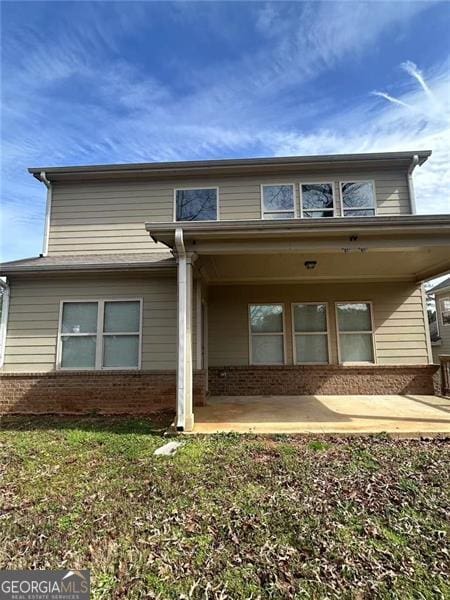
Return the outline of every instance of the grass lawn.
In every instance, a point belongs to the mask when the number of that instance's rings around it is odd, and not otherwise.
[[[234,599],[267,598],[369,598],[449,598],[448,569],[449,563],[448,530],[450,445],[444,441],[394,440],[384,437],[346,439],[291,436],[247,436],[225,435],[183,438],[185,444],[175,457],[153,457],[153,451],[165,442],[162,426],[143,420],[71,419],[3,419],[0,434],[1,479],[0,500],[0,568],[90,568],[94,599],[183,598]]]

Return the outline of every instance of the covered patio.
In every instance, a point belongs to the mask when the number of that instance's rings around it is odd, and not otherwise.
[[[401,436],[434,435],[440,434],[450,436],[450,399],[426,395],[310,395],[305,396],[218,396],[209,398],[205,406],[195,408],[195,422],[193,433],[206,434],[221,432],[284,434],[294,433],[313,434],[367,434],[384,432]]]
[[[307,432],[449,431],[448,412],[436,407],[431,395],[422,403],[417,395],[433,394],[432,377],[438,366],[433,366],[424,293],[421,283],[450,269],[448,216],[397,215],[353,218],[228,221],[168,223],[146,223],[146,227],[154,241],[170,248],[177,260],[178,321],[176,426],[179,431],[211,432],[216,431]],[[207,386],[203,397],[194,398],[193,375],[202,371]],[[208,394],[207,406],[198,407]],[[346,315],[352,313],[351,322],[345,324]]]

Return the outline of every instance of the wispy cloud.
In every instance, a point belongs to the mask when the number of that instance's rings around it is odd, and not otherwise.
[[[385,99],[394,104],[397,104],[404,107],[411,109],[412,107],[401,100],[392,96],[385,92],[373,91],[371,95],[380,97]]]
[[[429,86],[426,82],[422,73],[418,68],[416,64],[411,61],[406,61],[399,66],[403,69],[412,77],[417,80],[420,85],[429,98],[433,101],[435,101],[435,97],[432,91]]]

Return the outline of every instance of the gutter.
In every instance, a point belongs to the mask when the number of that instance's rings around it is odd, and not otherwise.
[[[173,272],[176,265],[168,262],[167,264],[149,263],[121,263],[82,265],[52,265],[38,266],[40,265],[29,266],[3,267],[0,263],[0,274],[40,273],[71,272],[81,273],[92,272],[105,272],[113,270],[119,273],[129,271],[151,271],[156,270],[164,272]],[[172,261],[168,257],[167,261]]]
[[[49,235],[50,223],[50,219],[52,200],[52,187],[50,181],[47,179],[45,171],[41,171],[39,175],[39,180],[44,183],[47,189],[46,209],[45,218],[44,231],[43,246],[42,255],[47,257],[48,251]]]
[[[450,215],[412,215],[404,216],[400,216],[346,218],[342,217],[337,217],[328,221],[321,219],[260,220],[262,219],[230,221],[220,221],[205,223],[199,221],[183,223],[184,234],[185,238],[201,239],[213,236],[217,239],[236,239],[240,238],[249,239],[253,237],[294,236],[301,234],[306,237],[320,237],[326,235],[359,235],[364,233],[371,234],[396,234],[429,233],[448,235],[450,227]],[[147,222],[144,226],[153,240],[171,246],[174,234],[178,224],[173,222],[161,223],[152,223]]]
[[[392,161],[400,161],[405,168],[414,155],[418,156],[421,164],[426,161],[431,154],[431,151],[413,151],[374,153],[347,154],[249,158],[245,159],[231,159],[144,163],[89,165],[53,167],[34,167],[27,170],[35,177],[40,179],[40,173],[44,171],[58,178],[94,175],[110,178],[113,174],[127,176],[143,175],[159,177],[164,176],[185,176],[189,174],[215,174],[229,172],[236,174],[254,171],[262,172],[268,168],[295,170],[303,166],[308,168],[312,165],[322,166],[327,165],[334,166],[351,162],[365,168],[375,161],[393,166]]]
[[[412,215],[417,213],[416,209],[415,196],[413,181],[412,175],[414,170],[419,163],[419,155],[415,154],[408,169],[407,177],[411,211]]]
[[[9,310],[10,288],[7,282],[0,280],[0,287],[3,288],[2,301],[2,306],[0,324],[0,367],[3,367],[5,355],[6,339],[8,320]]]

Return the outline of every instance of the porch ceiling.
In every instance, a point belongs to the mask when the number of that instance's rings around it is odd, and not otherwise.
[[[363,252],[359,251],[346,252],[342,251],[328,252],[313,250],[309,252],[273,254],[210,255],[200,256],[196,265],[205,279],[212,283],[255,282],[286,282],[343,281],[353,279],[371,281],[401,280],[418,282],[428,278],[435,273],[442,272],[443,268],[450,268],[449,247],[432,247],[434,248],[393,251],[380,251],[372,250]],[[304,264],[309,261],[316,261],[316,266],[309,270]]]
[[[173,248],[175,229],[182,228],[186,250],[199,256],[197,266],[204,277],[211,282],[278,281],[359,280],[381,281],[390,279],[420,282],[450,271],[450,215],[414,216],[324,219],[277,221],[216,222],[212,223],[191,222],[187,223],[148,224],[147,228],[153,239]],[[306,269],[305,261],[316,261],[315,269]]]

